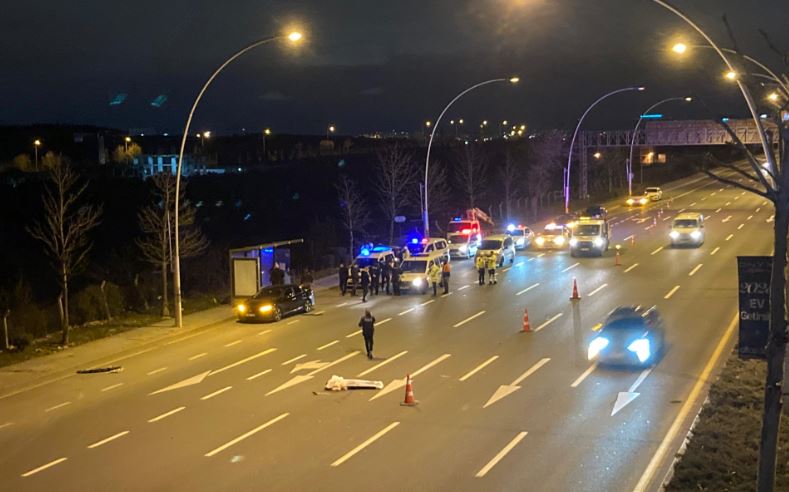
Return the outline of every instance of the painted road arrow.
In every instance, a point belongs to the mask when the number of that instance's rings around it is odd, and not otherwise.
[[[520,389],[520,383],[550,361],[550,358],[543,358],[535,364],[510,384],[500,386],[482,408],[486,408],[494,403]]]
[[[406,384],[406,377],[401,379],[397,379],[392,381],[386,386],[372,397],[368,401],[372,401],[398,389],[403,388]],[[436,365],[451,356],[451,354],[444,354],[412,373],[410,375],[412,379]]]
[[[649,368],[644,370],[630,387],[627,392],[619,392],[618,394],[611,413],[611,417],[615,415],[640,395],[641,394],[635,391],[651,372],[652,368]]]
[[[355,351],[330,363],[326,363],[320,367],[305,375],[298,375],[274,389],[264,395],[268,396],[311,379],[320,372],[359,354],[359,351]]]
[[[158,390],[148,394],[149,396],[190,386],[195,385],[200,383],[209,375],[211,371],[207,371],[202,373],[186,379],[179,382]]]
[[[294,368],[290,372],[291,374],[302,370],[309,370],[320,369],[329,364],[329,362],[322,362],[319,360],[311,361],[299,364],[296,364]]]

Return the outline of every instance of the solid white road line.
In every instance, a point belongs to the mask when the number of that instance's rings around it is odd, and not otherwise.
[[[232,386],[227,386],[218,390],[208,394],[200,398],[202,401],[208,400],[223,393],[232,389]]]
[[[324,349],[339,343],[339,340],[335,340],[333,341],[328,343],[317,348],[317,351],[320,351]]]
[[[494,355],[487,360],[476,367],[460,378],[459,379],[461,382],[466,380],[485,367],[496,360],[500,356]]]
[[[486,310],[483,310],[479,312],[457,323],[453,325],[453,329],[461,326],[484,314],[485,314]]]
[[[391,357],[390,357],[376,365],[358,374],[357,377],[362,377],[395,360],[408,353],[408,351],[403,351]]]
[[[282,366],[284,366],[301,359],[307,356],[307,354],[302,354],[298,356],[281,363]]]
[[[490,470],[514,448],[528,433],[524,431],[517,434],[500,452],[481,469],[477,473],[474,477],[480,478],[484,477]]]
[[[576,263],[562,270],[561,269],[561,273],[567,272],[568,271],[576,267],[581,263],[577,262]]]
[[[331,466],[336,467],[340,465],[386,434],[400,424],[400,422],[392,422],[392,423],[353,449],[332,463]]]
[[[44,410],[46,412],[54,411],[55,410],[69,405],[73,402],[69,401],[66,401],[68,402],[61,403],[57,405],[50,407]]]
[[[277,350],[276,348],[270,348],[265,350],[258,353],[235,362],[216,370],[211,371],[208,376],[212,376],[219,373],[223,372],[258,358],[266,355]]]
[[[246,378],[247,381],[250,381],[262,376],[272,371],[270,370],[272,369],[267,369],[260,372]]]
[[[197,354],[188,358],[189,361],[192,361],[198,359],[207,355],[207,353],[203,352],[204,353]]]
[[[163,367],[149,372],[146,374],[149,376],[157,374],[167,370],[167,367]]]
[[[267,329],[262,331],[258,333],[257,332],[257,336],[261,336],[271,332],[273,330],[271,329]],[[288,324],[290,324],[289,322]]]
[[[64,462],[69,458],[63,457],[58,459],[57,459],[39,467],[22,474],[21,477],[25,478],[47,469],[58,464]]]
[[[691,270],[688,275],[689,276],[693,276],[703,265],[704,264],[699,264]]]
[[[680,285],[675,285],[664,297],[664,299],[670,299],[673,295],[680,287]]]
[[[242,342],[242,340],[240,339],[226,344],[225,343],[224,347],[230,347],[238,344]]]
[[[640,263],[635,263],[629,267],[623,271],[625,272],[623,273],[627,273],[636,268],[639,264]]]
[[[720,249],[720,247],[716,247],[710,254],[711,255],[715,255]]]
[[[203,455],[206,457],[211,457],[247,438],[289,416],[289,413],[286,412],[244,434]]]
[[[577,378],[571,385],[572,388],[576,388],[578,386],[596,369],[598,363],[594,363]]]
[[[538,282],[516,293],[516,296],[519,296],[529,291],[530,290],[535,288],[539,286],[541,284]]]
[[[430,304],[436,301],[434,300],[436,299],[432,299],[430,300],[429,300],[419,304],[419,306],[425,306]]]
[[[650,255],[654,255],[658,253],[659,252],[665,248],[662,246],[659,247],[650,253]]]
[[[533,331],[538,332],[551,323],[563,315],[563,313],[558,313],[537,327],[537,328]]]
[[[597,293],[606,287],[609,284],[605,283],[603,284],[589,293],[588,296],[590,297]]]
[[[118,383],[101,389],[101,392],[111,391],[111,390],[119,387],[123,385],[125,383]]]
[[[93,449],[101,446],[114,440],[126,435],[131,432],[127,430],[118,433],[114,435],[92,444],[87,446],[88,449]]]
[[[725,241],[728,241],[734,237],[734,234],[729,234],[725,239]]]
[[[185,406],[181,406],[150,419],[146,422],[151,423],[153,423],[161,420],[177,413],[185,409],[186,408]]]
[[[725,350],[738,323],[739,313],[737,313],[726,330],[699,376],[668,431],[654,454],[635,487],[633,492],[643,492],[649,489],[654,477],[669,451],[671,445],[676,439],[689,414],[697,404],[698,399],[705,385],[709,383],[709,377]]]
[[[414,311],[417,308],[413,307],[415,308],[411,308],[399,313],[398,312],[398,316],[402,316],[409,313]]]
[[[347,338],[351,338],[358,335],[362,333],[362,330],[360,329],[346,335],[344,336]]]

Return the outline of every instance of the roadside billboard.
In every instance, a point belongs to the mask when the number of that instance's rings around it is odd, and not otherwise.
[[[738,256],[739,324],[739,332],[738,355],[742,358],[765,358],[765,349],[768,339],[770,312],[769,294],[771,277],[772,257],[768,256]]]

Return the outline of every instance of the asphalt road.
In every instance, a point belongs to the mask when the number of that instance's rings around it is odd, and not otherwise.
[[[320,295],[315,313],[290,317],[272,324],[239,324],[231,322],[172,341],[123,361],[124,372],[73,377],[0,400],[0,482],[5,490],[234,490],[278,491],[395,490],[469,490],[612,491],[657,488],[703,399],[708,378],[736,338],[736,256],[771,254],[771,206],[756,197],[697,176],[664,193],[665,199],[644,209],[612,208],[614,241],[623,245],[622,266],[616,266],[612,252],[601,258],[571,258],[567,252],[523,252],[501,273],[498,285],[479,287],[471,263],[455,261],[450,296],[373,296],[368,303],[331,293]],[[592,366],[584,358],[584,343],[612,308],[623,304],[657,305],[666,320],[668,349],[663,359],[647,370],[614,370]],[[705,245],[697,249],[668,248],[668,221],[680,208],[707,214]],[[333,374],[379,380],[387,385],[383,391],[322,392],[323,383]],[[367,307],[377,318],[375,361],[367,360],[356,322]],[[413,374],[417,407],[402,407],[405,374]],[[577,278],[582,299],[573,305],[569,300],[573,278]],[[533,333],[521,333],[523,310],[527,307]],[[614,413],[616,399],[628,403]]]

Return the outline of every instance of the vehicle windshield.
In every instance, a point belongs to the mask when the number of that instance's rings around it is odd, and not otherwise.
[[[453,222],[449,223],[448,228],[448,232],[452,233],[453,232],[460,232],[465,229],[472,230],[472,223],[469,221],[460,221],[458,222]]]
[[[464,244],[468,243],[470,239],[470,235],[466,234],[448,234],[448,242],[451,244]]]
[[[558,226],[550,227],[546,226],[543,231],[544,236],[545,235],[558,235],[562,233],[563,232],[563,228]]]
[[[496,250],[501,248],[502,241],[498,240],[497,240],[485,239],[487,240],[483,240],[481,244],[480,249],[485,250]]]
[[[284,288],[280,286],[273,286],[271,287],[266,287],[258,291],[253,297],[253,299],[267,298],[276,297],[280,296],[284,290]]]
[[[521,237],[525,235],[525,231],[522,229],[515,229],[510,232],[510,234],[511,236],[516,237]]]
[[[427,264],[427,260],[407,260],[402,262],[400,268],[403,273],[411,272],[422,273],[426,272]]]
[[[675,220],[673,224],[673,227],[682,228],[691,228],[698,227],[698,222],[694,219],[678,219],[680,220]]]
[[[599,235],[600,231],[600,224],[581,224],[576,226],[574,230],[573,234],[579,236],[595,236]]]
[[[659,191],[659,188],[646,188],[646,192],[648,193],[657,192]]]
[[[411,243],[408,243],[406,247],[411,254],[418,254],[422,252],[424,247],[424,245],[420,243],[415,244]]]
[[[378,261],[376,258],[369,257],[365,257],[363,258],[357,258],[356,263],[359,268],[366,268],[374,264]]]
[[[640,316],[635,316],[631,317],[629,316],[627,317],[623,317],[609,322],[604,326],[604,330],[637,330],[644,329],[644,319]]]

